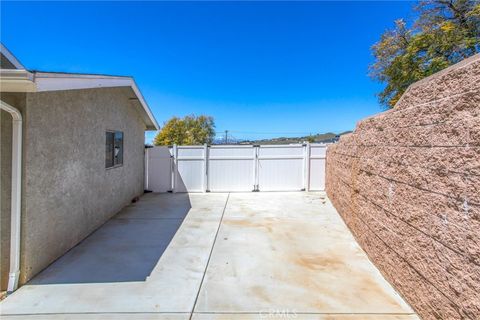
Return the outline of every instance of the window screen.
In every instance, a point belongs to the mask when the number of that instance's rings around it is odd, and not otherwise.
[[[117,131],[106,131],[106,162],[105,164],[106,168],[122,165],[123,163],[123,132]]]

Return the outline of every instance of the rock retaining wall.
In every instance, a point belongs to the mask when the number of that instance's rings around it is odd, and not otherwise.
[[[329,197],[365,251],[386,277],[424,319],[480,319],[480,55],[476,55],[434,75],[412,85],[393,109],[359,122],[354,132],[341,138],[337,144],[329,146],[327,153],[326,189]]]

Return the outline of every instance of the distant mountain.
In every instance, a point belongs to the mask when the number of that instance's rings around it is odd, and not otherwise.
[[[232,141],[227,141],[231,144],[262,144],[266,145],[279,144],[292,144],[303,143],[307,141],[310,141],[314,143],[329,143],[334,142],[338,140],[339,136],[352,132],[353,131],[346,131],[339,134],[333,133],[332,132],[317,134],[309,136],[295,137],[280,137],[268,139],[252,140],[248,140],[238,141],[240,140]],[[220,138],[213,144],[222,144],[223,142]]]

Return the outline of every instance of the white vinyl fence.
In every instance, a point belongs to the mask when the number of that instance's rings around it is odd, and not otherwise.
[[[145,166],[145,188],[154,192],[218,192],[251,191],[323,191],[325,183],[325,166],[326,144],[298,144],[296,145],[232,145],[155,147],[146,149]]]

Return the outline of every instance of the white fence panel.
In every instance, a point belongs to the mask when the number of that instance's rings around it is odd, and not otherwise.
[[[318,144],[308,144],[304,145],[266,145],[256,146],[248,145],[192,146],[156,147],[147,149],[145,165],[145,188],[157,192],[199,192],[262,191],[321,191],[325,190],[325,177],[326,145]]]
[[[174,185],[174,192],[201,192],[205,191],[205,181],[206,155],[204,146],[178,146],[173,148],[175,154],[174,158],[176,171]]]
[[[304,145],[261,145],[258,150],[258,189],[261,191],[295,191],[304,189]]]
[[[155,147],[146,149],[146,158],[147,160],[145,166],[146,175],[145,180],[145,185],[146,189],[155,192],[166,192],[171,191],[172,187],[171,185],[172,175],[173,160],[172,159],[171,150],[167,147]]]
[[[254,190],[255,178],[254,174],[255,164],[255,148],[252,146],[212,146],[209,148],[208,161],[208,190],[213,192],[230,191],[250,191]]]
[[[309,175],[310,179],[309,184],[309,191],[325,191],[325,175],[326,153],[326,145],[310,145],[310,155],[309,160],[310,162],[309,167],[310,165]]]

